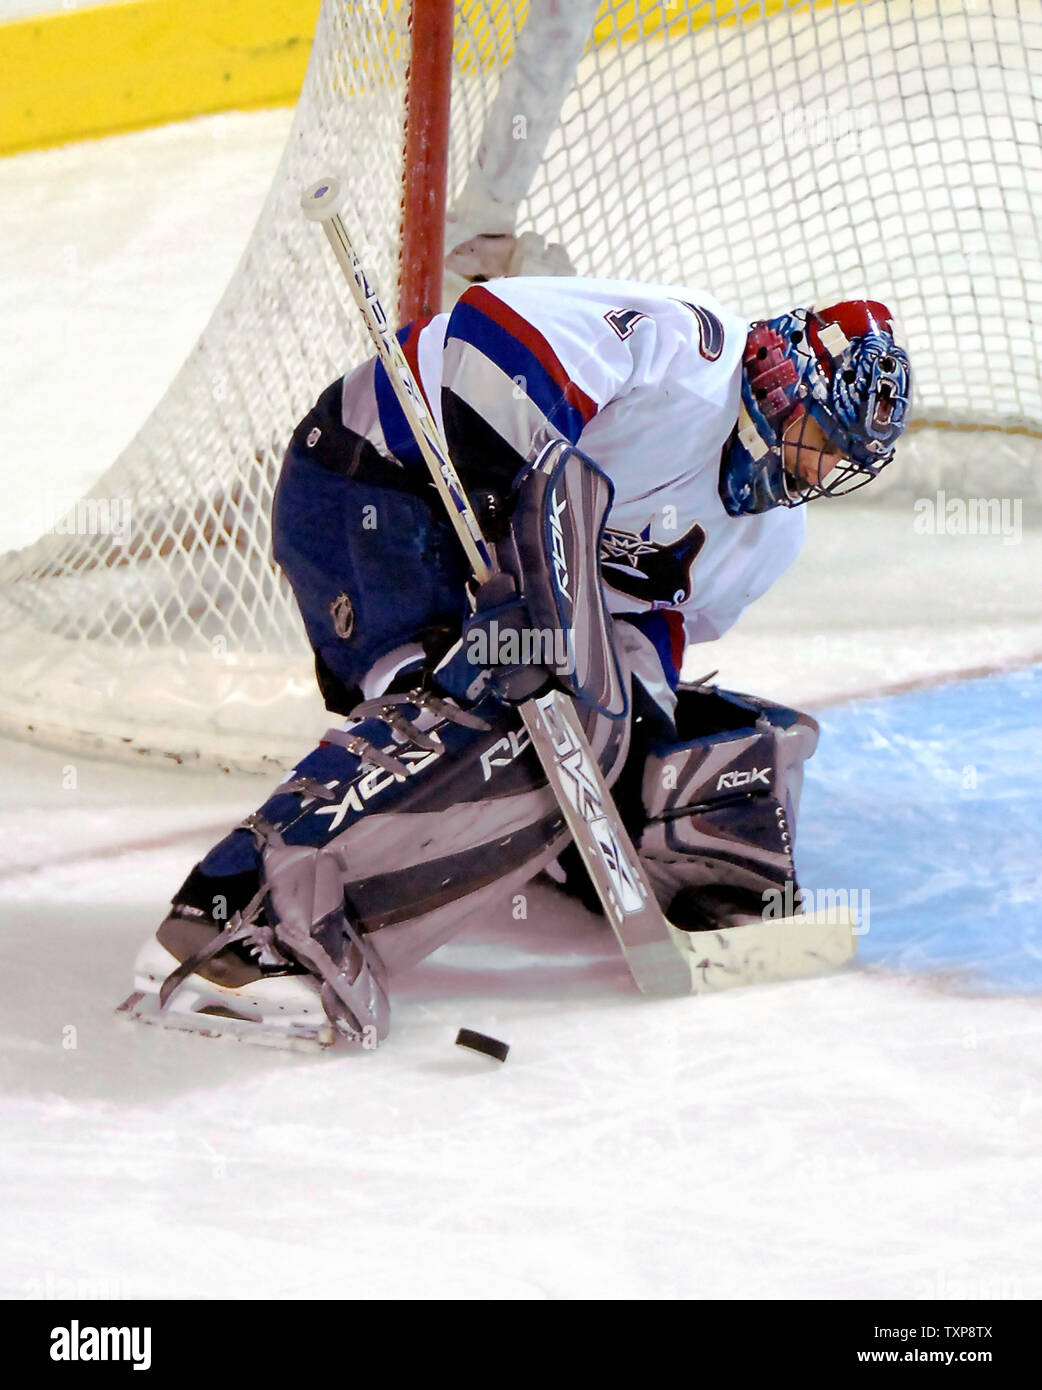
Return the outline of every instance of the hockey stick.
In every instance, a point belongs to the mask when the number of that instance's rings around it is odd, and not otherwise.
[[[581,726],[572,701],[563,691],[551,691],[519,706],[524,725],[639,990],[650,995],[677,995],[744,982],[746,953],[732,932],[745,933],[741,940],[753,954],[753,974],[765,979],[784,977],[762,963],[767,926],[775,933],[784,922],[756,923],[722,932],[689,934],[674,929],[662,911]],[[340,217],[341,194],[338,180],[329,176],[304,191],[300,200],[305,215],[322,226],[476,578],[482,583],[496,573],[496,565],[434,419]],[[814,931],[810,969],[822,968],[821,950],[835,963],[852,953],[853,939],[848,922],[837,943],[830,932]],[[808,974],[807,952],[801,951],[802,968],[789,973]],[[772,958],[778,955],[778,942],[773,942]]]
[[[580,725],[570,697],[555,691],[525,702],[519,708],[524,724],[639,989],[650,994],[679,994],[691,992],[690,966],[676,951],[669,929],[635,850],[622,825],[601,771]],[[458,537],[479,583],[496,573],[496,565],[437,426],[377,296],[354,249],[339,212],[340,196],[338,181],[329,177],[306,191],[301,198],[304,213],[324,229]]]

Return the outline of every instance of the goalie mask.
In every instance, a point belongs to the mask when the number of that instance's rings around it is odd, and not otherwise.
[[[798,506],[814,497],[843,495],[872,480],[893,457],[894,446],[907,425],[912,381],[907,353],[897,341],[890,311],[877,301],[844,301],[821,311],[802,309],[752,325],[743,357],[740,413],[737,427],[723,454],[719,493],[730,516],[760,513],[779,505]],[[826,476],[809,480],[791,471],[792,458],[820,452],[802,438],[811,420],[825,436],[824,452],[842,456]]]

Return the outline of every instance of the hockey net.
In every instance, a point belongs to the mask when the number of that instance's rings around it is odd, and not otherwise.
[[[967,486],[975,468],[996,489],[1035,495],[1042,413],[1038,323],[1042,317],[1042,221],[1036,189],[1042,176],[1042,7],[1034,0],[715,0],[606,0],[517,224],[565,245],[580,273],[703,285],[750,317],[867,292],[898,309],[916,372],[915,426],[886,487]],[[332,169],[348,180],[350,230],[389,301],[397,284],[411,6],[404,0],[323,0],[303,92],[279,170],[239,266],[197,346],[141,431],[64,524],[0,564],[0,727],[62,744],[244,769],[286,764],[326,726],[292,593],[271,562],[269,508],[290,430],[326,384],[368,354],[367,342],[317,231],[299,213],[300,188]],[[466,180],[488,109],[529,14],[525,0],[459,0],[456,7],[448,197]],[[127,531],[104,523],[113,507],[131,522]]]

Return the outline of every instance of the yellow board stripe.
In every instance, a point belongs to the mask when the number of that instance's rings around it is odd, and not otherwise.
[[[298,97],[309,54],[320,0],[138,0],[128,3],[67,12],[0,25],[0,154],[182,119],[206,112],[292,103]]]
[[[703,28],[757,24],[782,12],[814,9],[871,2],[868,0],[762,0],[758,3],[742,0],[668,0],[664,7],[659,0],[628,0],[622,5],[603,4],[599,10],[593,37],[594,46],[610,41],[631,42],[662,30],[671,37],[695,33]]]
[[[0,24],[0,155],[172,121],[210,112],[290,104],[298,100],[321,0],[134,0]],[[835,0],[699,0],[677,0],[663,9],[658,0],[604,1],[594,28],[592,45],[632,41],[660,30],[672,36],[718,24],[754,23],[783,11],[831,5]],[[503,0],[488,13],[476,0],[463,0],[469,30],[459,29],[455,60],[467,71],[497,66],[512,52],[515,16],[524,17],[528,0]],[[399,9],[404,0],[360,0],[360,4]]]

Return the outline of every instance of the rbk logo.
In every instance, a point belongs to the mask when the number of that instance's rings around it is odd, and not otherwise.
[[[773,768],[769,766],[763,769],[753,769],[749,771],[734,771],[722,773],[717,782],[717,789],[741,787],[757,782],[762,782],[764,786],[770,787],[768,779]]]
[[[501,738],[481,753],[480,760],[484,781],[491,780],[494,768],[510,765],[530,744],[530,736],[523,727],[520,731],[510,731],[507,736]]]
[[[342,801],[315,810],[314,815],[331,817],[327,831],[330,836],[340,827],[350,812],[361,814],[366,808],[366,803],[386,790],[392,785],[406,780],[402,775],[376,768],[356,778],[347,788]],[[403,748],[393,743],[382,750],[397,757],[406,766],[406,776],[410,777],[421,771],[445,751],[436,732],[432,731],[430,737],[438,744],[435,749]],[[329,790],[339,789],[343,784],[336,779],[325,784]],[[301,802],[302,809],[311,805],[316,798],[307,795]]]
[[[691,567],[706,542],[706,531],[698,522],[681,538],[667,546],[651,539],[652,521],[639,533],[605,529],[600,552],[603,581],[618,592],[662,606],[684,603],[692,594]]]
[[[572,601],[567,589],[569,580],[565,539],[560,515],[567,509],[567,497],[562,487],[560,494],[552,496],[549,514],[551,530],[552,553],[557,586],[566,599]]]

